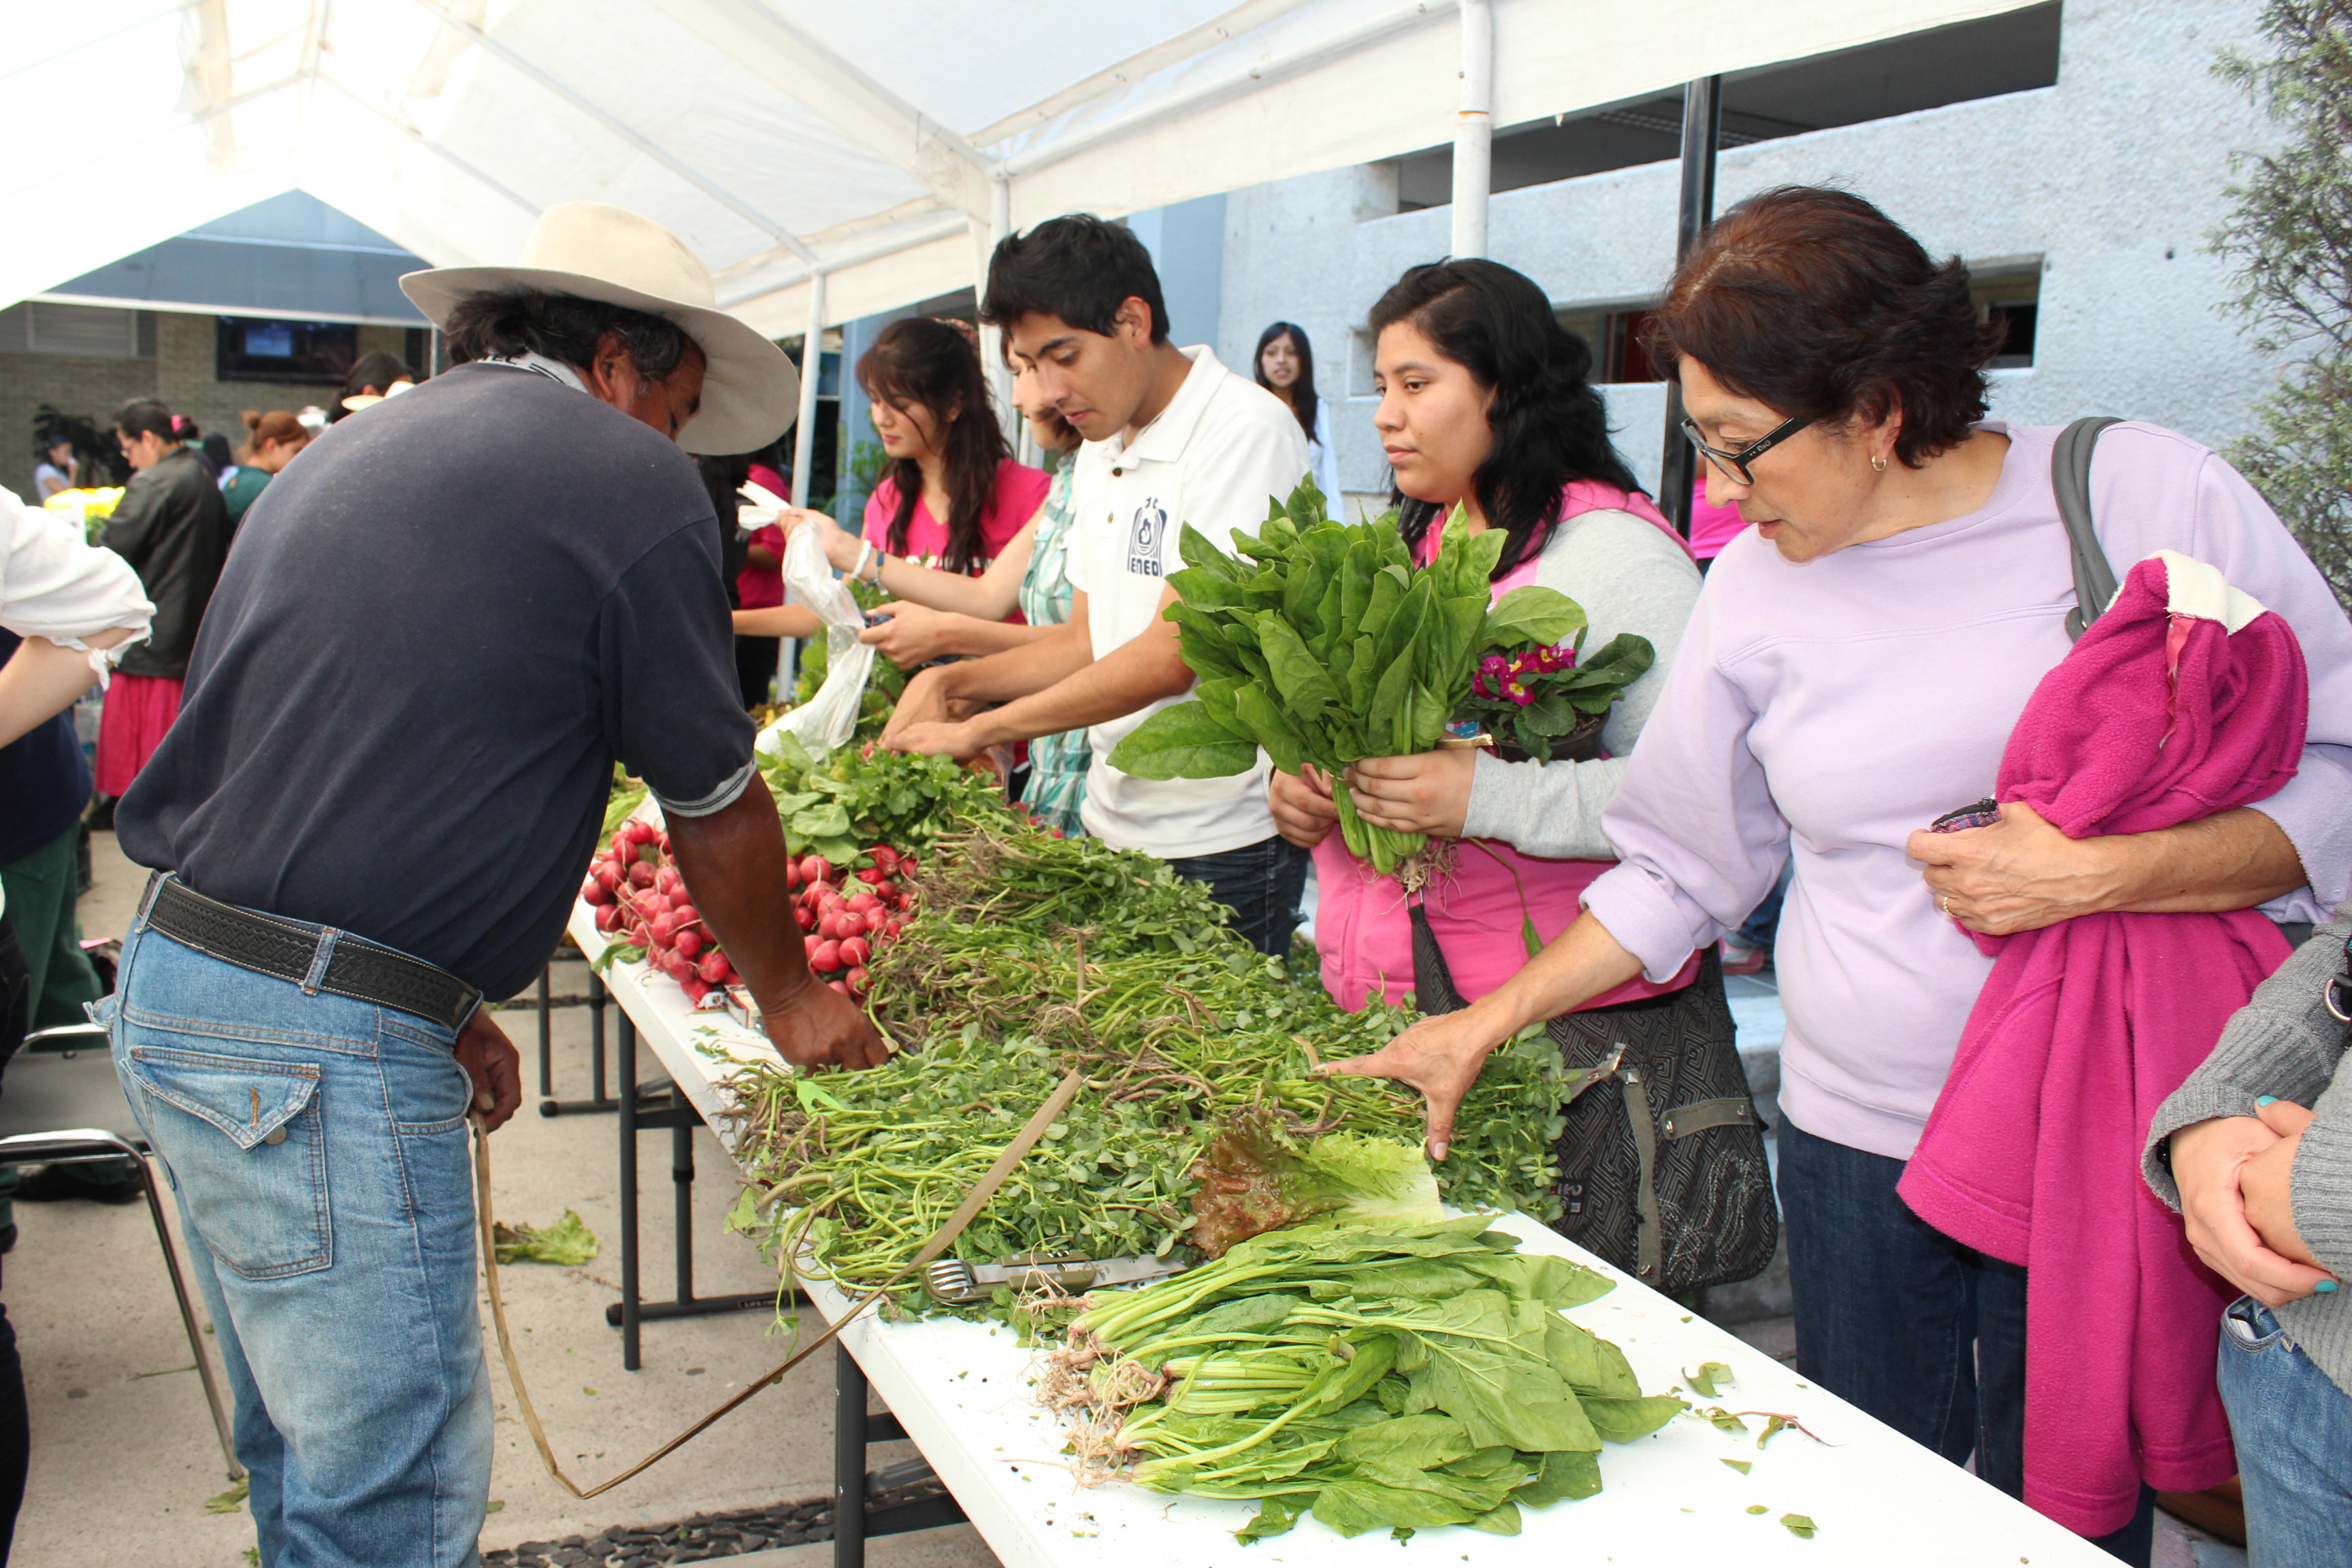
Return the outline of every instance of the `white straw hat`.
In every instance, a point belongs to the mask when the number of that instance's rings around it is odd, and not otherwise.
[[[435,325],[446,329],[450,311],[462,299],[485,291],[536,289],[615,304],[662,317],[678,326],[701,348],[709,362],[699,410],[679,431],[678,443],[687,452],[730,455],[764,448],[793,426],[797,414],[798,374],[788,356],[756,330],[718,308],[709,269],[678,238],[648,218],[606,204],[582,201],[559,204],[543,211],[517,266],[434,268],[401,278],[402,289]]]

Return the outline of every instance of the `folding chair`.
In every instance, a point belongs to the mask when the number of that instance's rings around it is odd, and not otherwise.
[[[131,1162],[139,1177],[231,1481],[246,1476],[235,1454],[231,1427],[172,1237],[163,1215],[145,1142],[122,1093],[106,1043],[106,1030],[95,1025],[75,1025],[38,1031],[26,1037],[26,1048],[7,1062],[0,1101],[0,1165],[79,1163],[120,1159]],[[87,1048],[55,1048],[68,1041],[85,1042]]]

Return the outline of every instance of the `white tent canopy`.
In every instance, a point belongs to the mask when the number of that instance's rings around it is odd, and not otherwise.
[[[649,215],[681,235],[718,272],[722,302],[779,337],[805,329],[817,272],[827,324],[969,286],[992,236],[1074,209],[1115,216],[1267,180],[1397,155],[1453,140],[1462,86],[1464,26],[1449,0],[83,0],[66,7],[12,1],[0,15],[6,43],[0,122],[12,242],[0,249],[0,304],[9,303],[288,188],[305,189],[439,265],[509,259],[541,207],[565,199],[604,199]],[[1480,0],[1492,12],[1492,124],[1507,125],[1650,94],[1685,81],[2010,10],[2022,0]]]

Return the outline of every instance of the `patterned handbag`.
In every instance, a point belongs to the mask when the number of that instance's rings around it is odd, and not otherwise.
[[[1738,1053],[1717,952],[1709,949],[1692,984],[1670,994],[1562,1016],[1547,1026],[1569,1068],[1588,1069],[1564,1112],[1566,1128],[1558,1144],[1556,1188],[1564,1208],[1553,1229],[1656,1289],[1675,1294],[1752,1278],[1766,1269],[1778,1246],[1779,1221],[1760,1124]],[[1465,1005],[1422,907],[1411,909],[1417,999],[1424,1014],[1450,1013]]]

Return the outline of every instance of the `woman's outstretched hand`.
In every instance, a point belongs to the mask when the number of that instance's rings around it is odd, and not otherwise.
[[[1455,1116],[1490,1054],[1506,1037],[1496,1031],[1484,1009],[1474,1007],[1423,1018],[1378,1052],[1327,1065],[1318,1070],[1327,1074],[1388,1077],[1422,1091],[1426,1102],[1426,1151],[1432,1162],[1443,1162],[1453,1140]]]

